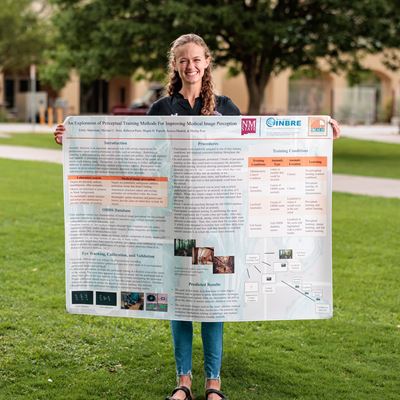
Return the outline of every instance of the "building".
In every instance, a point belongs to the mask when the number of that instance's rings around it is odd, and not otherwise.
[[[346,74],[335,74],[323,70],[313,74],[303,74],[287,70],[272,78],[266,88],[264,103],[261,109],[262,114],[330,114],[340,121],[353,124],[397,121],[400,103],[400,72],[394,72],[383,66],[380,55],[370,55],[363,61],[363,67],[367,70],[356,85],[350,85]],[[36,95],[37,110],[48,107],[61,108],[64,116],[80,114],[110,114],[115,106],[127,106],[144,94],[149,86],[148,82],[134,82],[130,77],[117,77],[108,81],[98,80],[88,84],[81,83],[78,75],[72,71],[67,84],[58,94],[37,82]],[[29,99],[30,84],[29,71],[18,75],[8,74],[6,71],[0,74],[0,103],[19,120],[28,120],[30,115],[29,109],[32,102]],[[225,68],[218,68],[213,72],[217,91],[231,97],[243,112],[247,112],[248,96],[243,75],[228,77]]]

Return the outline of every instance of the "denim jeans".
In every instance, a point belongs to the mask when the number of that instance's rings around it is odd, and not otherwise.
[[[222,360],[223,346],[223,322],[201,322],[201,333],[203,345],[204,361],[204,370],[207,379],[219,379]],[[179,375],[191,375],[192,363],[193,323],[188,321],[171,321],[171,327],[174,346],[174,352],[178,377]]]

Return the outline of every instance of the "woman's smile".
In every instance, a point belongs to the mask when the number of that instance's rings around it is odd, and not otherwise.
[[[178,47],[176,51],[176,55],[174,63],[174,67],[177,72],[182,80],[183,85],[187,84],[190,85],[197,84],[201,87],[201,83],[205,70],[208,66],[210,61],[205,55],[204,49],[200,46],[194,43],[188,43]]]

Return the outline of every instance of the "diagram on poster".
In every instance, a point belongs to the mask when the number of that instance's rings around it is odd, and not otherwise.
[[[238,321],[330,318],[332,313],[331,234],[332,134],[328,116],[230,117],[147,116],[130,117],[91,116],[87,117],[70,117],[65,121],[64,154],[64,191],[66,246],[66,302],[68,312],[129,317],[203,321]]]

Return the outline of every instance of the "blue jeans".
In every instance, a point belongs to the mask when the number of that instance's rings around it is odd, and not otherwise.
[[[223,322],[201,322],[201,333],[203,345],[204,361],[204,366],[205,374],[207,379],[220,379],[220,372],[222,360],[223,346]],[[193,323],[188,321],[171,321],[171,327],[174,346],[174,352],[176,364],[177,375],[191,375],[192,363]]]

